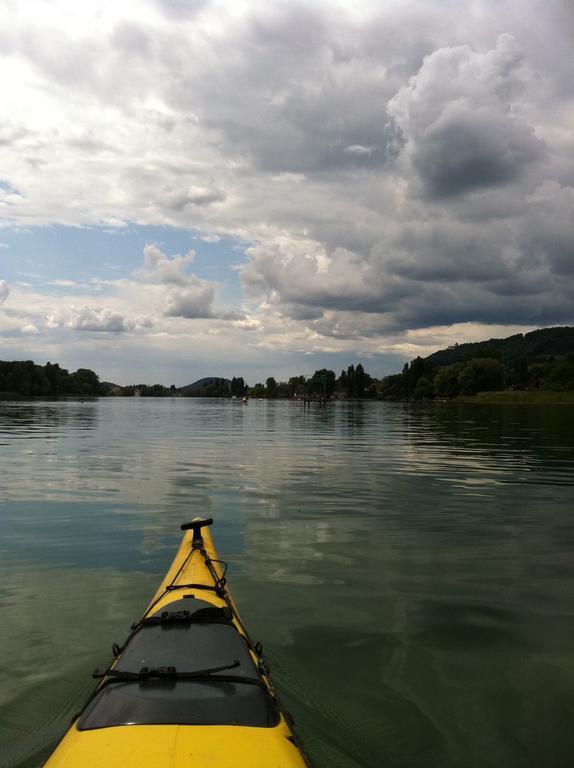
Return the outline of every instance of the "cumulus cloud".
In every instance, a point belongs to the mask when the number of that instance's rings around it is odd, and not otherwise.
[[[149,281],[167,285],[185,285],[189,282],[189,278],[184,271],[188,265],[192,263],[196,254],[193,249],[183,256],[178,254],[170,258],[167,254],[163,253],[155,244],[147,244],[144,248],[144,260],[147,270],[137,273],[142,275]]]
[[[346,4],[289,2],[266,4],[238,1],[228,14],[220,3],[142,0],[135,20],[119,4],[104,11],[88,2],[70,18],[63,0],[55,0],[54,13],[38,31],[33,1],[16,17],[3,10],[4,48],[11,53],[0,61],[6,115],[0,122],[0,160],[13,194],[0,209],[4,224],[121,225],[126,222],[190,228],[209,243],[226,234],[248,244],[241,274],[249,320],[232,321],[233,312],[218,306],[218,285],[193,274],[194,254],[167,255],[156,245],[145,246],[144,267],[121,287],[126,303],[95,304],[78,324],[129,329],[134,303],[153,305],[154,318],[172,331],[191,319],[227,320],[279,345],[283,327],[287,345],[296,336],[331,345],[341,339],[384,339],[387,334],[463,322],[532,324],[572,321],[574,274],[571,230],[574,151],[572,132],[571,11],[560,1],[539,2],[403,2]]]
[[[484,108],[471,110],[461,105],[452,105],[429,127],[413,154],[413,164],[429,196],[448,197],[479,189],[487,188],[515,181],[526,167],[543,155],[543,146],[530,129],[510,118],[492,114]]]
[[[480,51],[467,44],[439,48],[425,56],[417,71],[388,99],[387,112],[395,133],[386,155],[392,160],[394,192],[386,195],[381,213],[375,213],[378,200],[370,185],[358,192],[364,205],[351,207],[356,220],[351,222],[343,207],[336,207],[342,225],[315,220],[309,229],[316,238],[289,237],[271,238],[247,250],[249,262],[241,272],[246,288],[292,319],[301,321],[319,335],[346,338],[370,337],[405,328],[426,327],[471,321],[486,323],[571,322],[574,284],[559,278],[574,271],[571,241],[572,200],[567,186],[543,180],[553,169],[548,145],[539,138],[528,116],[534,114],[528,100],[537,80],[515,38],[501,34],[494,47]],[[371,145],[349,145],[345,153],[366,156]],[[381,185],[389,184],[389,176],[382,175]]]
[[[241,315],[232,311],[214,309],[216,284],[200,278],[196,275],[187,273],[186,269],[193,261],[196,255],[195,251],[191,250],[184,256],[177,254],[170,257],[154,244],[147,244],[144,248],[144,260],[146,268],[137,272],[137,276],[146,281],[161,284],[165,288],[163,316],[189,319],[205,319],[234,320]]]
[[[213,317],[213,305],[215,290],[215,286],[209,282],[202,281],[195,277],[190,277],[185,288],[171,291],[168,298],[168,302],[164,315],[174,317],[181,317],[189,319],[206,318]]]
[[[68,307],[64,307],[46,315],[44,323],[47,329],[67,328],[75,331],[119,334],[151,327],[151,320],[143,315],[129,317],[124,313],[105,306],[90,305],[78,306],[72,305]]]
[[[128,330],[128,324],[123,316],[117,312],[107,309],[95,308],[86,306],[73,311],[70,317],[66,323],[66,326],[75,330],[83,331],[104,332],[121,333]]]
[[[419,71],[389,102],[388,110],[401,132],[403,158],[412,165],[428,197],[448,197],[515,181],[526,168],[544,156],[544,144],[535,135],[533,128],[512,114],[512,98],[524,88],[523,55],[511,35],[500,35],[495,48],[485,53],[476,52],[467,45],[440,49],[426,57]]]

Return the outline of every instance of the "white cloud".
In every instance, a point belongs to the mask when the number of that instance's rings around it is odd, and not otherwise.
[[[62,319],[45,295],[24,306],[31,289],[10,297],[9,307],[38,314],[18,320],[41,327],[41,316],[54,315],[53,333],[100,328],[130,340],[140,333],[137,317],[149,316],[163,339],[193,331],[208,346],[206,327],[235,340],[246,329],[254,349],[341,350],[360,343],[371,351],[393,334],[466,323],[539,324],[573,321],[574,277],[571,234],[574,154],[570,60],[572,13],[562,2],[511,2],[366,2],[333,6],[325,0],[264,4],[239,0],[228,13],[221,3],[151,0],[132,5],[57,0],[49,6],[29,0],[15,14],[8,4],[0,12],[4,116],[0,120],[0,159],[4,184],[0,213],[3,225],[64,224],[117,227],[126,222],[188,228],[210,243],[228,235],[249,244],[246,263],[240,267],[246,295],[243,311],[218,306],[225,288],[193,274],[194,253],[169,256],[156,245],[146,245],[142,270],[101,286],[100,298],[81,296],[81,286],[67,285]],[[6,282],[0,282],[0,302],[8,297]]]
[[[10,293],[9,287],[7,281],[3,280],[0,280],[0,304],[4,302],[8,297]]]
[[[204,319],[235,320],[242,315],[230,310],[216,310],[214,306],[216,286],[213,282],[201,279],[196,274],[190,274],[185,271],[195,258],[195,251],[191,250],[184,256],[176,255],[170,257],[154,244],[147,244],[144,248],[144,258],[146,269],[136,271],[136,276],[146,281],[164,286],[164,308],[162,314],[167,317],[175,317],[187,319]]]
[[[148,269],[137,273],[144,276],[149,281],[167,285],[186,285],[189,279],[184,271],[188,265],[192,263],[196,255],[193,249],[183,256],[177,255],[170,257],[164,253],[155,244],[147,244],[144,248],[144,258],[145,264]]]
[[[59,287],[75,287],[79,284],[75,281],[66,279],[56,279],[48,281],[49,284]]]
[[[225,201],[225,195],[222,191],[212,188],[197,186],[191,186],[191,187],[178,190],[163,196],[161,203],[171,209],[179,212],[188,206],[196,206],[201,207],[210,205],[213,203]]]
[[[213,305],[215,289],[213,284],[201,281],[197,278],[190,278],[190,281],[184,289],[178,289],[173,291],[169,294],[168,303],[164,314],[169,317],[180,317],[188,319],[206,318],[213,317]]]
[[[66,323],[67,327],[81,331],[109,332],[118,333],[125,332],[128,328],[125,318],[120,314],[111,310],[91,307],[86,306],[72,311],[71,316]]]
[[[28,323],[24,325],[20,329],[23,334],[30,335],[38,335],[39,333],[37,326],[32,323]]]

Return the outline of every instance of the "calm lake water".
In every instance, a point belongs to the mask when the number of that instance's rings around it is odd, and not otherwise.
[[[92,687],[91,670],[109,661],[112,641],[123,639],[163,577],[180,541],[179,524],[201,514],[215,517],[214,538],[221,555],[230,561],[229,583],[252,635],[263,641],[275,679],[317,768],[407,768],[572,767],[574,756],[574,408],[334,403],[306,408],[300,403],[253,401],[246,406],[230,401],[186,399],[104,399],[91,401],[1,402],[0,412],[0,768],[39,766]]]

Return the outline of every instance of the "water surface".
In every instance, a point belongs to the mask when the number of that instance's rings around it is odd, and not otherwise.
[[[0,768],[38,767],[92,688],[90,670],[109,661],[112,641],[123,639],[164,575],[180,540],[179,524],[199,514],[215,517],[214,536],[221,555],[230,561],[230,585],[252,634],[263,641],[277,683],[317,768],[545,766],[571,768],[574,749],[574,410],[568,407],[472,406],[337,403],[306,408],[300,403],[253,401],[246,407],[230,400],[137,399],[0,402]]]

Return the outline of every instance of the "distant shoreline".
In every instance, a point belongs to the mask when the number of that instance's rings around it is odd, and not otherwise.
[[[574,405],[574,391],[517,390],[515,391],[490,391],[480,392],[472,396],[459,396],[447,402],[460,403],[485,404],[505,404],[528,405]]]
[[[522,391],[489,391],[481,392],[471,396],[458,396],[451,399],[397,400],[344,398],[346,399],[328,398],[327,403],[343,402],[356,404],[373,403],[426,403],[486,405],[574,405],[574,391],[546,391],[542,390]],[[56,396],[26,395],[15,392],[0,392],[0,401],[45,401],[70,400],[108,400],[110,395],[101,395],[69,394]],[[272,400],[286,402],[304,402],[295,398],[278,398],[251,398],[252,401],[265,400]],[[153,397],[132,398],[116,397],[110,399],[129,399],[143,400],[158,399]],[[207,399],[230,400],[229,397],[205,397],[201,398],[191,398],[203,400]],[[190,399],[175,395],[171,395],[160,399]]]

